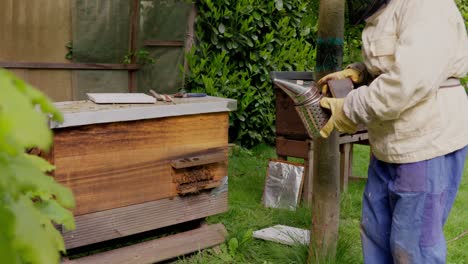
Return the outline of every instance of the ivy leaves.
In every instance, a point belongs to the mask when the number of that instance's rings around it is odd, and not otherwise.
[[[60,185],[51,177],[44,173],[54,169],[48,162],[36,156],[32,156],[25,153],[27,149],[35,147],[44,150],[48,150],[52,142],[52,135],[47,122],[49,117],[57,121],[61,121],[62,117],[51,102],[40,92],[27,84],[8,71],[0,69],[0,87],[2,87],[2,95],[0,99],[0,225],[2,229],[0,236],[0,263],[59,263],[59,251],[65,251],[64,243],[60,233],[56,229],[52,223],[61,224],[68,229],[74,229],[73,213],[67,209],[75,207],[72,191]]]
[[[313,1],[298,0],[276,0],[266,1],[244,0],[202,0],[197,3],[198,15],[196,25],[197,44],[187,58],[189,63],[190,72],[187,81],[187,89],[197,91],[203,91],[211,95],[238,99],[238,110],[231,113],[230,124],[230,140],[248,147],[255,145],[261,142],[273,142],[275,132],[274,123],[275,118],[274,91],[269,80],[269,71],[302,71],[311,70],[315,62],[315,51],[313,45],[310,41],[315,33],[314,28],[316,14],[311,10],[314,5]]]
[[[40,111],[52,114],[54,119],[61,120],[61,116],[43,94],[27,85],[25,82],[17,78],[11,73],[1,69],[0,74],[0,87],[2,87],[2,95],[0,98],[0,139],[0,150],[8,151],[11,154],[16,154],[20,152],[25,148],[36,146],[47,151],[51,143],[51,131],[48,129],[46,116],[39,111],[35,111],[38,105]]]

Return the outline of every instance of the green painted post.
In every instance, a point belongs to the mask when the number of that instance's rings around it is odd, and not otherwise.
[[[311,238],[309,252],[309,263],[322,263],[328,259],[334,260],[337,246],[340,209],[340,158],[338,137],[338,133],[333,132],[328,139],[318,139],[314,141],[314,161],[313,168],[314,176],[313,185]],[[327,74],[341,69],[342,64],[344,25],[344,14],[345,4],[344,0],[320,0],[318,28],[317,55],[315,74],[317,80]]]

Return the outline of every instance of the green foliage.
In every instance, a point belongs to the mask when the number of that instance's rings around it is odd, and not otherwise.
[[[468,76],[464,76],[466,77],[460,79],[461,83],[464,87],[467,94],[468,94]]]
[[[224,263],[245,263],[245,259],[242,253],[243,249],[244,251],[250,242],[251,243],[253,239],[253,230],[249,228],[245,233],[241,233],[241,237],[233,237],[229,239],[227,245],[225,244],[221,245],[219,252],[214,252],[217,254],[214,254],[215,258]]]
[[[273,0],[265,1],[243,0],[236,1],[232,0],[197,0],[198,16],[196,22],[196,44],[187,57],[190,71],[186,79],[186,88],[193,91],[206,92],[211,95],[238,99],[238,110],[230,114],[230,141],[234,141],[246,147],[250,147],[260,142],[272,143],[274,136],[274,123],[275,117],[274,94],[269,77],[269,71],[312,71],[315,65],[315,51],[318,11],[318,0]],[[345,28],[343,65],[362,60],[361,55],[361,34],[364,24],[352,26],[346,21]],[[468,0],[456,0],[459,8],[466,21],[468,21]]]
[[[345,28],[345,36],[343,56],[343,65],[347,65],[356,62],[362,61],[361,50],[362,44],[361,37],[362,31],[364,27],[364,24],[360,24],[355,26],[350,26],[346,19]]]
[[[274,93],[269,77],[269,71],[311,71],[314,65],[315,59],[313,40],[316,30],[316,1],[296,0],[257,1],[253,0],[222,0],[218,1],[204,0],[197,2],[198,14],[196,25],[196,45],[188,57],[190,72],[187,79],[187,89],[194,91],[203,91],[211,95],[233,98],[238,100],[238,110],[232,113],[231,118],[230,141],[236,141],[244,146],[249,147],[262,142],[273,142],[275,121]]]
[[[135,59],[136,63],[144,65],[152,65],[156,63],[156,61],[155,59],[151,57],[150,52],[146,50],[141,50],[141,49],[134,52],[129,52],[124,58],[123,63],[126,64],[130,64],[132,63],[132,59]]]
[[[309,230],[311,226],[311,211],[307,208],[301,206],[294,211],[279,209],[265,208],[261,202],[265,180],[265,172],[269,158],[276,158],[275,149],[262,143],[251,149],[237,148],[231,150],[229,158],[229,211],[222,214],[209,217],[207,223],[223,223],[230,234],[226,244],[215,250],[204,250],[196,254],[174,262],[178,264],[219,264],[223,263],[250,264],[300,264],[307,263],[309,249],[307,245],[298,244],[293,246],[289,246],[250,237],[252,230],[257,230],[277,225],[285,225]],[[362,194],[362,188],[354,189],[352,184],[350,190],[353,194],[353,201],[345,201],[349,210],[341,215],[340,226],[345,226],[352,230],[344,235],[340,232],[336,261],[326,261],[320,263],[330,263],[349,264],[362,263],[359,235],[360,201]],[[369,153],[367,147],[367,152],[360,154],[355,152],[354,156],[367,157],[366,162],[368,162]],[[348,217],[351,213],[353,217],[351,222]],[[236,248],[236,240],[239,246]],[[358,183],[363,185],[363,181]]]
[[[73,44],[74,43],[70,42],[65,46],[67,49],[67,54],[65,56],[66,59],[71,61],[72,59],[73,61]]]
[[[0,224],[2,231],[0,235],[0,263],[59,263],[59,251],[65,251],[64,243],[60,234],[55,228],[52,222],[63,225],[68,229],[74,229],[73,214],[65,208],[74,208],[74,199],[70,190],[60,185],[51,177],[45,173],[55,168],[44,160],[38,157],[26,154],[27,149],[35,147],[45,150],[49,149],[52,139],[52,134],[48,127],[47,116],[58,121],[62,119],[61,115],[45,96],[6,70],[0,69],[0,87],[2,87],[2,96],[0,96]]]
[[[468,30],[468,0],[457,0],[455,1],[465,21],[465,24]]]
[[[270,158],[275,158],[275,148],[261,144],[247,151],[242,148],[237,148],[230,152],[229,161],[229,211],[222,214],[208,217],[208,223],[223,223],[231,236],[228,241],[235,238],[240,242],[248,229],[257,230],[279,224],[306,229],[311,229],[311,211],[306,208],[301,207],[294,211],[267,208],[263,207],[261,201],[265,180],[265,169]],[[224,263],[249,264],[301,264],[314,262],[307,262],[308,252],[308,246],[289,246],[257,239],[248,239],[244,246],[237,247],[235,260],[230,260],[229,242],[217,250],[204,250],[193,255],[184,257],[177,261],[170,262],[176,264],[220,264]],[[360,228],[362,197],[365,186],[365,180],[349,182],[348,192],[341,194],[339,237],[337,249],[336,260],[328,260],[319,263],[353,264],[363,263],[360,236]],[[466,163],[459,191],[450,215],[444,229],[448,252],[447,257],[447,263],[466,263],[468,243],[468,236],[453,240],[468,229],[468,211],[465,206],[468,202],[468,163]],[[369,160],[370,146],[355,145],[353,153],[353,174],[362,177],[366,177]]]

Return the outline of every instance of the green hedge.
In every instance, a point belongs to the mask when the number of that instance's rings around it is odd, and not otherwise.
[[[193,91],[203,91],[211,95],[238,99],[238,110],[230,115],[230,141],[249,147],[261,142],[272,143],[274,138],[275,122],[274,94],[269,77],[269,71],[313,71],[315,64],[315,42],[317,30],[318,0],[267,0],[263,1],[249,0],[201,0],[196,2],[198,11],[196,23],[196,44],[187,58],[191,72],[186,77],[186,89]],[[361,60],[361,33],[363,25],[351,27],[346,23],[345,33],[343,65]],[[468,18],[468,0],[456,0],[466,22]]]
[[[312,71],[315,60],[314,40],[316,29],[316,1],[304,0],[285,0],[267,1],[245,0],[203,0],[197,2],[198,16],[196,22],[196,44],[188,58],[191,73],[188,75],[186,87],[193,91],[204,91],[211,95],[233,98],[238,100],[238,110],[231,114],[230,123],[230,140],[249,147],[261,142],[272,143],[274,138],[274,124],[275,118],[274,95],[269,76],[269,71]]]

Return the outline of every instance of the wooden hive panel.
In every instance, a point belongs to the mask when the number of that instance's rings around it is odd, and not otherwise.
[[[172,168],[171,162],[181,158],[194,156],[209,152],[219,152],[226,157],[225,162],[215,163],[202,167],[211,171],[216,181],[227,175],[227,145],[228,113],[220,113],[204,114],[155,119],[80,126],[54,130],[54,145],[52,157],[53,163],[57,166],[53,176],[59,182],[73,189],[77,205],[74,211],[75,215],[79,215],[111,209],[176,196],[178,192],[174,178],[180,178],[178,171]]]
[[[228,196],[226,192],[213,195],[210,191],[193,195],[161,199],[154,201],[83,215],[75,217],[76,229],[72,231],[66,231],[62,232],[67,249],[74,248],[143,232],[186,222],[202,218],[227,211],[228,207]]]
[[[72,95],[71,70],[42,70],[32,69],[34,70],[26,69],[14,69],[10,71],[12,71],[19,77],[40,90],[50,98],[54,101],[66,101],[72,99]]]
[[[29,62],[60,62],[65,63],[69,62],[65,57],[68,51],[66,45],[72,40],[71,33],[71,0],[38,0],[34,1],[26,0],[2,0],[0,3],[0,10],[2,10],[2,16],[0,16],[0,49],[0,61]]]
[[[38,0],[34,1],[24,0],[2,0],[0,3],[0,9],[2,12],[0,19],[0,61],[7,62],[38,62],[69,63],[70,61],[66,59],[67,50],[66,45],[72,40],[71,25],[71,0]],[[27,82],[35,86],[55,101],[71,100],[72,89],[71,85],[71,71],[67,70],[39,70],[17,69],[12,71]]]

